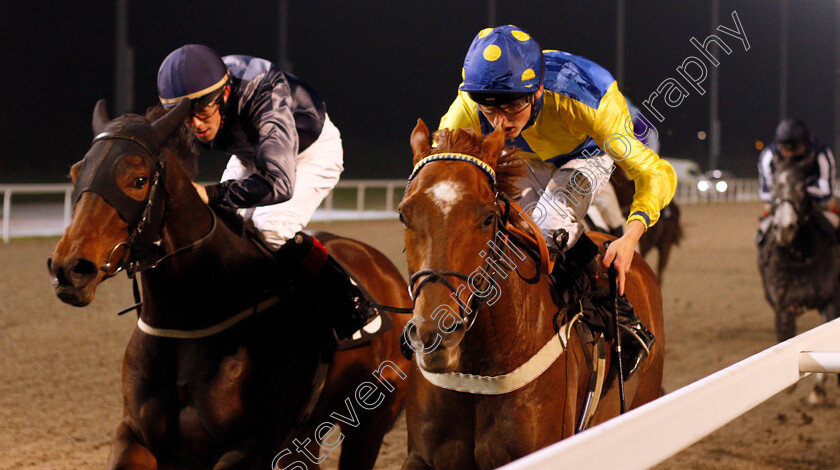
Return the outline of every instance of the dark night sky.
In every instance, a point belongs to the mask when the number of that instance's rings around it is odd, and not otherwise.
[[[474,36],[487,22],[486,1],[365,1],[289,0],[289,55],[295,75],[314,86],[327,102],[330,115],[342,132],[345,144],[345,178],[405,177],[410,170],[408,137],[418,116],[434,127],[456,94],[464,54]],[[84,2],[10,2],[0,17],[0,48],[5,89],[0,100],[0,182],[62,181],[70,165],[81,157],[89,144],[91,111],[97,98],[114,99],[114,1],[91,0]],[[687,56],[699,54],[688,41],[693,35],[702,41],[710,32],[711,1],[629,0],[627,6],[625,83],[618,83],[624,94],[639,104],[668,77],[678,79],[691,93],[678,108],[658,105],[666,120],[659,125],[663,156],[694,158],[706,166],[707,148],[695,135],[708,127],[708,99],[687,86],[675,70]],[[135,111],[141,111],[156,101],[155,78],[159,62],[172,50],[185,43],[205,43],[223,54],[240,53],[278,60],[277,0],[243,0],[221,4],[191,0],[177,1],[131,1],[130,41],[135,53]],[[720,116],[722,123],[722,166],[752,177],[757,152],[753,141],[770,139],[778,117],[780,1],[721,0],[719,24],[733,28],[732,11],[737,11],[751,47],[748,52],[736,38],[719,34],[734,52],[720,57]],[[806,119],[815,135],[833,145],[834,1],[827,0],[790,2],[789,114]],[[532,34],[544,49],[559,49],[588,57],[615,71],[615,7],[612,1],[579,2],[522,0],[498,0],[497,23],[514,23]],[[202,162],[202,178],[215,179],[221,162]]]

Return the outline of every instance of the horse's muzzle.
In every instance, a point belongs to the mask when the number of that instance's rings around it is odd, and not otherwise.
[[[48,270],[50,271],[52,283],[57,295],[62,301],[71,305],[82,307],[88,305],[92,299],[92,290],[89,288],[96,278],[98,274],[98,270],[95,264],[91,261],[83,258],[70,260],[69,262],[61,263],[55,263],[51,257],[47,261]]]
[[[409,329],[407,339],[416,354],[420,366],[430,372],[449,372],[456,369],[460,360],[460,342],[464,335],[465,328],[461,327],[449,333],[433,327],[429,328],[423,322]]]

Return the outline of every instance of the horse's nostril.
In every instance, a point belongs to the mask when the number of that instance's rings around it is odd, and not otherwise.
[[[85,276],[89,276],[96,275],[97,271],[96,265],[92,262],[88,260],[84,259],[80,259],[73,268],[72,271],[74,275]]]

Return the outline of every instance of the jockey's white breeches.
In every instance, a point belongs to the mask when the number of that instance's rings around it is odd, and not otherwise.
[[[238,214],[247,222],[252,222],[265,242],[271,249],[276,250],[306,226],[321,203],[336,185],[343,170],[343,150],[340,133],[327,115],[319,138],[296,157],[296,180],[292,198],[285,202],[272,205],[237,210]],[[245,165],[235,154],[229,161],[222,177],[222,181],[243,179],[256,171],[251,165]]]
[[[614,188],[608,180],[605,184],[599,185],[596,191],[592,206],[596,207],[599,214],[603,218],[604,228],[611,230],[621,228],[622,234],[625,226],[625,220]]]
[[[541,161],[533,160],[529,161],[529,176],[524,184],[520,203],[543,233],[550,247],[554,247],[553,234],[558,229],[564,229],[570,234],[565,249],[572,247],[584,231],[583,220],[595,196],[605,185],[609,185],[609,179],[613,166],[613,161],[608,155],[604,154],[599,156],[572,160],[559,167]]]

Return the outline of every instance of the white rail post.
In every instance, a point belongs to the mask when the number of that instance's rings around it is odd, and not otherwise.
[[[835,372],[840,369],[840,352],[816,352],[808,350],[817,349],[830,351],[838,349],[840,333],[840,319],[836,319],[774,346],[640,407],[501,467],[505,470],[554,470],[561,461],[564,468],[592,468],[593,457],[597,459],[597,468],[647,469],[694,443],[801,379],[803,363],[810,372]]]
[[[325,204],[325,216],[327,222],[331,221],[332,216],[333,202],[334,193],[335,187],[329,193],[326,199]]]
[[[359,183],[357,190],[357,201],[356,206],[359,218],[361,218],[364,211],[365,195],[366,183]]]
[[[72,186],[65,191],[64,206],[64,221],[63,225],[65,229],[68,227],[72,216],[72,199],[73,188]]]
[[[3,239],[4,243],[8,243],[10,239],[10,219],[12,190],[7,188],[4,192],[3,213],[3,223],[2,227],[3,235]]]
[[[395,183],[391,182],[386,185],[386,204],[385,208],[386,212],[393,212],[394,208],[393,207],[393,203]]]

